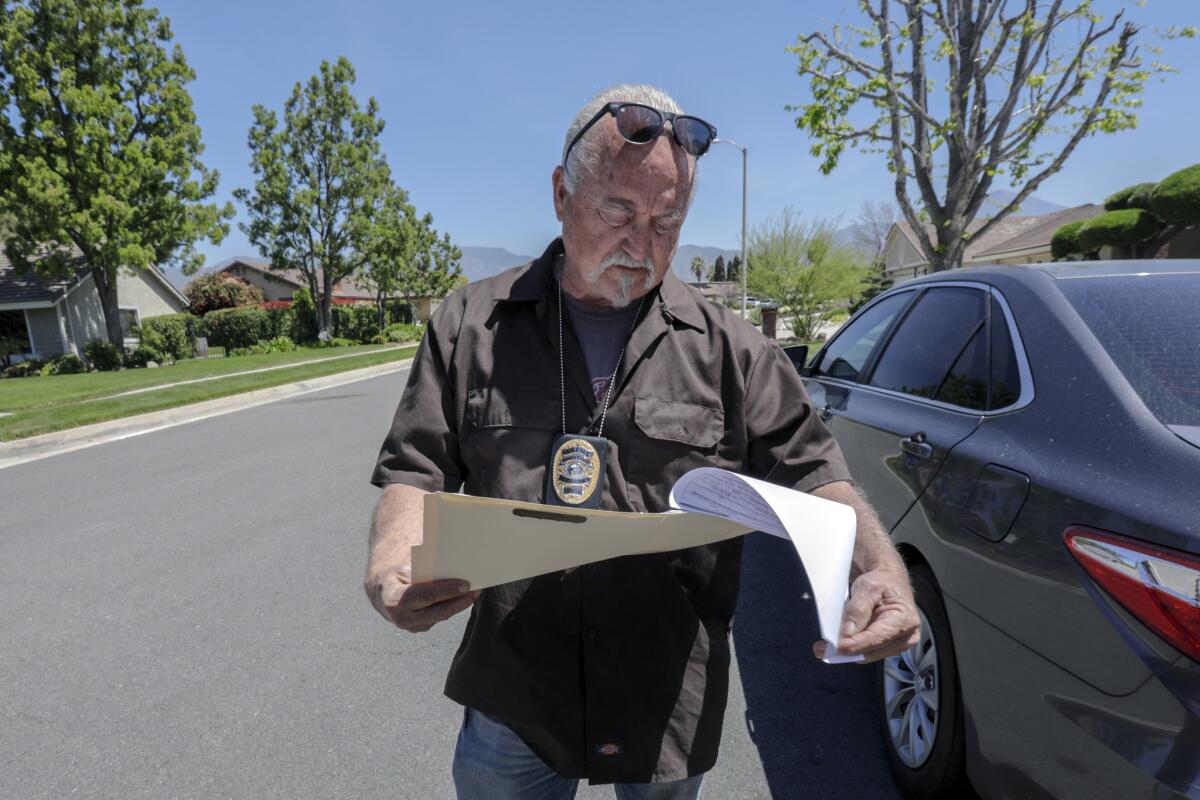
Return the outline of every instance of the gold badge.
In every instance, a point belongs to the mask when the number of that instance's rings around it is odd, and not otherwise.
[[[595,492],[601,476],[601,458],[594,445],[584,438],[572,438],[563,442],[554,454],[552,466],[552,478],[554,491],[560,501],[569,505],[580,505],[587,502]]]

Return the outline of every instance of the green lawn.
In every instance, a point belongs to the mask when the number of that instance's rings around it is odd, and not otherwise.
[[[286,353],[207,360],[192,360],[157,369],[141,369],[118,372],[0,380],[0,411],[12,413],[0,418],[0,441],[6,441],[127,416],[173,407],[408,358],[415,353],[416,345],[402,347],[373,345],[356,347],[304,350]],[[282,365],[291,365],[269,371],[238,375],[118,397],[112,395],[135,389]],[[322,360],[347,354],[354,357]]]
[[[387,345],[363,345],[343,348],[307,348],[291,352],[226,358],[190,359],[155,369],[133,369],[121,371],[0,380],[0,412],[10,412],[102,397],[137,389],[240,372],[339,356],[356,356],[389,349]],[[356,362],[356,358],[348,358],[346,362]]]

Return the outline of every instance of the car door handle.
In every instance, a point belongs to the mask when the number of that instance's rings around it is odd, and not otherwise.
[[[909,437],[902,438],[900,441],[900,447],[903,452],[916,457],[924,459],[928,459],[932,457],[933,453],[933,447],[925,441],[925,433],[916,433]]]
[[[829,404],[827,404],[817,410],[817,415],[822,421],[827,422],[834,416],[834,408]]]

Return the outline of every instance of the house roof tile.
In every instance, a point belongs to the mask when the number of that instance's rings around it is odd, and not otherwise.
[[[77,248],[72,248],[74,274],[68,278],[48,279],[42,278],[31,272],[27,273],[18,272],[0,247],[0,304],[54,302],[64,295],[74,283],[81,279],[87,274],[88,268],[82,262],[81,254]]]

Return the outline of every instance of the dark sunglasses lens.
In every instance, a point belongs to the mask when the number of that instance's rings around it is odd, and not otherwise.
[[[629,142],[643,144],[650,142],[658,135],[662,128],[663,118],[655,109],[638,105],[626,105],[617,109],[614,113],[619,133]]]
[[[675,138],[685,152],[697,157],[703,155],[711,145],[713,138],[713,133],[707,124],[697,118],[683,116],[676,118],[673,125]]]

